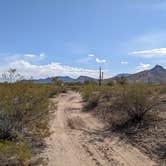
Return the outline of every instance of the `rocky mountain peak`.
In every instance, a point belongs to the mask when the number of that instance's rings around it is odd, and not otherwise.
[[[166,71],[161,65],[157,65],[152,69],[153,73],[154,71],[157,72],[161,72]]]
[[[158,65],[157,65],[152,69],[157,69],[166,70],[162,67],[164,66]]]

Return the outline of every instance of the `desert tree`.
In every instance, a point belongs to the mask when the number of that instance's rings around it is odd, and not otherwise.
[[[1,77],[3,82],[9,82],[11,83],[22,80],[25,78],[19,73],[18,73],[16,69],[12,68],[11,67],[8,71],[3,73]]]

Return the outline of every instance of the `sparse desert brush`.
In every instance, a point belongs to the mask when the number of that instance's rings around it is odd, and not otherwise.
[[[22,143],[5,141],[4,142],[0,142],[0,165],[5,166],[10,165],[14,165],[21,166],[26,164],[24,163],[29,163],[29,161],[31,157],[31,153],[30,149],[26,143]]]
[[[142,84],[132,84],[134,85],[130,85],[123,87],[117,91],[116,90],[115,96],[116,94],[115,99],[113,103],[113,107],[114,107],[118,110],[126,111],[128,115],[130,120],[137,122],[139,122],[143,119],[145,114],[149,111],[153,109],[158,103],[158,93],[154,91],[148,85]]]
[[[87,101],[93,96],[94,96],[94,94],[107,92],[108,91],[111,89],[112,89],[112,87],[108,85],[97,86],[99,85],[92,83],[91,84],[85,85],[80,89],[82,95],[84,100]]]
[[[99,87],[96,85],[88,84],[90,85],[85,85],[82,89],[81,91],[83,98],[84,101],[87,101],[92,97],[93,93],[99,90]]]
[[[123,77],[119,77],[116,79],[116,83],[120,85],[125,85],[128,83],[127,80],[128,82],[127,78],[122,76]]]
[[[148,112],[154,110],[154,109],[159,103],[159,96],[158,98],[159,91],[156,89],[155,91],[153,86],[150,86],[146,84],[132,84],[130,85],[120,86],[115,88],[112,92],[112,97],[110,101],[109,111],[110,111],[110,121],[114,127],[121,127],[123,128],[133,126],[135,123],[137,127],[141,125],[144,121],[144,118],[147,113]]]
[[[42,117],[43,113],[44,114],[48,107],[48,102],[49,92],[47,88],[48,87],[44,87],[40,86],[40,87],[32,84],[16,83],[14,84],[1,84],[0,87],[0,130],[1,136],[0,134],[1,139],[12,139],[12,130],[15,130],[19,132],[23,132],[23,131],[29,123],[37,119]]]
[[[105,97],[108,93],[109,94],[108,97],[110,97],[110,93],[113,87],[108,85],[105,85],[99,86],[96,84],[87,84],[89,85],[84,85],[84,87],[80,90],[83,97],[83,100],[86,102],[84,107],[84,111],[90,111],[94,109],[98,104],[99,103],[100,103],[101,96],[103,96],[103,93]]]
[[[158,99],[159,88],[156,87],[151,85],[151,86],[147,84],[117,84],[115,85],[110,87],[105,85],[104,86],[100,88],[95,87],[87,87],[84,90],[85,99],[87,100],[87,104],[85,105],[85,109],[92,109],[97,106],[96,111],[97,115],[99,116],[115,127],[116,126],[121,126],[121,127],[130,121],[131,122],[137,123],[141,123],[146,113],[154,108],[158,103]]]
[[[50,134],[48,125],[48,121],[49,117],[48,117],[50,109],[50,102],[49,97],[52,96],[52,92],[54,89],[54,94],[57,94],[61,89],[55,88],[58,86],[48,85],[39,85],[31,83],[17,83],[1,83],[0,86],[0,141],[1,139],[0,147],[1,145],[0,152],[0,161],[4,159],[4,163],[9,161],[7,159],[13,158],[16,154],[16,159],[10,161],[10,164],[2,164],[5,165],[20,165],[13,162],[16,161],[23,162],[21,158],[24,160],[29,160],[30,156],[29,154],[34,152],[35,148],[42,145],[43,138]],[[10,156],[6,159],[4,155],[6,151],[6,156]],[[27,146],[22,146],[26,144]]]
[[[93,92],[90,97],[88,95],[88,101],[86,98],[87,101],[84,107],[84,111],[90,111],[94,109],[98,104],[99,100],[100,96],[99,98],[100,93],[98,92]]]

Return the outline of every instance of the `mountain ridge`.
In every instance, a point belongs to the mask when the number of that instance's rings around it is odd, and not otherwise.
[[[146,83],[166,83],[166,69],[160,65],[157,65],[151,69],[142,71],[137,73],[132,74],[126,77],[126,79],[127,79],[129,83],[141,82]]]
[[[117,79],[121,77],[125,77],[128,81],[130,83],[142,82],[145,83],[166,83],[166,69],[160,65],[157,65],[151,69],[147,70],[146,70],[132,74],[126,73],[122,73],[115,76],[111,78],[105,79],[104,80],[105,83],[107,83],[111,81],[115,81]],[[28,81],[33,81],[35,83],[51,83],[52,81],[52,80],[56,78],[57,80],[62,81],[65,83],[84,83],[86,81],[92,81],[97,82],[98,80],[98,79],[91,77],[82,75],[76,78],[72,78],[69,76],[58,76],[42,79],[38,79],[30,80]]]

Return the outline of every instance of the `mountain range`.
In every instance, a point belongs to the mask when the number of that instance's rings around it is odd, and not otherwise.
[[[80,76],[77,78],[72,78],[68,76],[56,76],[58,77],[53,77],[42,79],[34,79],[30,81],[34,81],[32,82],[42,84],[48,83],[51,83],[53,79],[58,79],[56,80],[63,81],[65,83],[79,83],[77,82],[82,83],[84,83],[86,81],[95,81],[96,83],[97,79],[91,77],[85,76]]]
[[[161,66],[160,65],[156,65],[155,67],[149,70],[142,71],[134,74],[130,74],[126,73],[118,74],[117,76],[107,79],[104,80],[105,83],[116,80],[117,78],[124,77],[128,80],[129,83],[139,82],[150,83],[166,83],[166,69],[165,69]],[[52,79],[56,78],[58,80],[62,81],[66,83],[79,83],[77,82],[84,83],[86,81],[93,81],[97,82],[97,79],[95,78],[90,77],[86,76],[81,76],[75,79],[68,76],[56,76],[58,77],[54,77],[43,79],[30,80],[36,83],[51,83],[52,81]]]
[[[112,81],[116,80],[116,79],[121,77],[125,77],[129,83],[143,82],[144,83],[166,83],[166,69],[165,69],[161,66],[160,65],[156,65],[155,67],[149,70],[145,70],[134,74],[120,74],[112,78],[106,80],[106,82]]]
[[[166,69],[165,69],[161,66],[160,65],[156,65],[155,67],[149,70],[147,70],[134,74],[128,76],[127,78],[129,82],[140,82],[149,83],[147,82],[152,83],[166,83]]]

